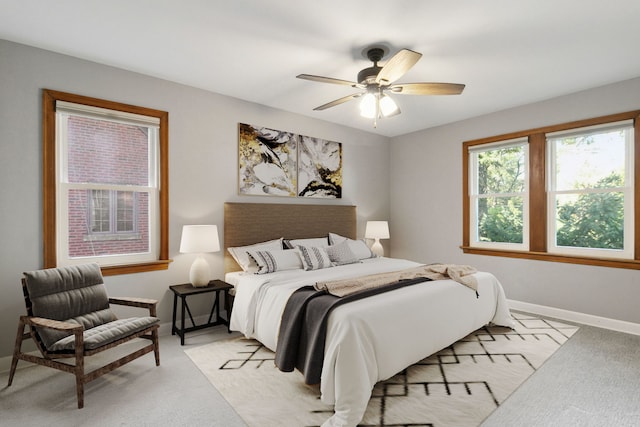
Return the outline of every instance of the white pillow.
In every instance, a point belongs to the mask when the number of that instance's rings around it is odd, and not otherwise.
[[[377,257],[370,249],[366,243],[363,239],[359,240],[355,240],[333,233],[329,233],[329,240],[331,245],[335,245],[339,244],[343,242],[348,242],[349,247],[351,250],[359,260],[364,259]]]
[[[355,240],[347,239],[347,242],[351,250],[359,260],[364,259],[378,257],[371,250],[365,242],[364,240]]]
[[[240,267],[245,271],[252,272],[256,272],[258,267],[255,263],[253,263],[247,252],[249,250],[282,250],[283,246],[282,245],[283,238],[273,240],[240,247],[229,247],[228,250]]]
[[[350,248],[349,243],[346,239],[343,242],[335,245],[332,245],[326,248],[326,251],[331,261],[336,265],[343,265],[348,264],[355,263],[359,261],[358,257],[356,256]]]
[[[333,233],[329,232],[328,238],[330,245],[335,245],[347,240],[351,240],[346,237]]]
[[[295,247],[300,251],[300,254],[305,271],[314,270],[325,268],[332,267],[333,265],[325,249],[321,247],[307,246],[299,246]]]
[[[301,269],[304,267],[303,266],[298,249],[282,250],[249,250],[248,253],[251,258],[255,261],[258,267],[257,274],[263,274],[286,270]]]
[[[292,249],[298,246],[306,246],[325,247],[329,246],[329,242],[327,237],[323,237],[321,238],[317,238],[295,239],[284,239],[284,243],[285,247]]]

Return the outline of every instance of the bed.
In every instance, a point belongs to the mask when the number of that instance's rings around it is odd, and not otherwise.
[[[339,306],[332,311],[328,318],[320,387],[322,401],[334,406],[334,413],[322,426],[356,426],[363,416],[374,385],[379,381],[389,378],[407,367],[440,350],[489,323],[509,327],[513,325],[502,286],[492,274],[485,272],[474,273],[478,293],[452,280],[437,280],[424,284],[404,287]],[[234,285],[234,301],[230,328],[259,341],[272,351],[276,351],[280,322],[288,299],[297,289],[314,283],[407,269],[422,265],[413,261],[381,257],[373,258],[365,257],[359,252],[359,262],[308,271],[298,268],[283,268],[263,274],[244,271],[227,248],[240,248],[259,242],[274,242],[283,237],[304,242],[308,239],[338,237],[356,245],[357,215],[355,206],[245,203],[226,203],[224,229],[225,265],[225,280]]]

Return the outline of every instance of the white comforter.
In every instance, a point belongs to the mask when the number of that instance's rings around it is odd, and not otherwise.
[[[321,401],[334,405],[334,414],[322,426],[356,426],[363,416],[374,386],[379,381],[387,379],[414,363],[444,348],[473,331],[489,323],[511,327],[513,324],[502,287],[494,276],[485,272],[477,272],[479,299],[474,291],[452,280],[442,280],[406,287],[342,305],[333,310],[329,318],[321,383]],[[232,273],[225,279],[235,285],[235,299],[231,319],[231,329],[241,332],[247,337],[256,339],[275,352],[281,316],[288,298],[296,289],[323,280],[332,280],[411,268],[421,264],[406,260],[386,258],[376,258],[360,263],[312,271],[293,270],[261,275]]]

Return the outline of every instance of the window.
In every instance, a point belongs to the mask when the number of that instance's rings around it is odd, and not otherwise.
[[[528,250],[528,148],[526,138],[515,141],[509,141],[497,144],[488,144],[470,149],[470,162],[472,170],[470,187],[472,239],[473,245],[483,247],[508,248],[520,250]]]
[[[633,121],[618,123],[547,134],[547,149],[549,157],[548,224],[549,252],[555,253],[622,258],[633,258],[633,167],[629,162],[633,157]]]
[[[121,104],[53,91],[45,90],[43,95],[44,105],[44,201],[45,267],[68,265],[94,261],[100,264],[105,274],[115,274],[164,269],[168,266],[167,136],[168,114],[161,111]]]
[[[625,268],[640,269],[640,156],[636,155],[640,146],[640,110],[471,141],[463,143],[463,252],[469,253],[534,259]]]

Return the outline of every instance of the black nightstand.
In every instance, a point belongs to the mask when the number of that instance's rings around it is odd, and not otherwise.
[[[233,286],[221,280],[211,280],[207,286],[203,287],[195,287],[190,284],[171,285],[170,290],[174,293],[174,297],[172,323],[172,335],[178,334],[181,339],[181,345],[184,345],[185,333],[219,325],[227,325],[227,329],[230,334],[229,323],[230,318],[229,291]],[[207,293],[215,293],[215,299],[207,323],[196,325],[186,300],[187,296]],[[228,318],[225,319],[220,316],[220,305],[221,303],[220,292],[223,293]],[[181,312],[180,327],[176,327],[176,317],[177,313],[178,297],[181,299]],[[189,327],[185,327],[185,313],[188,313],[190,319],[193,326]]]

